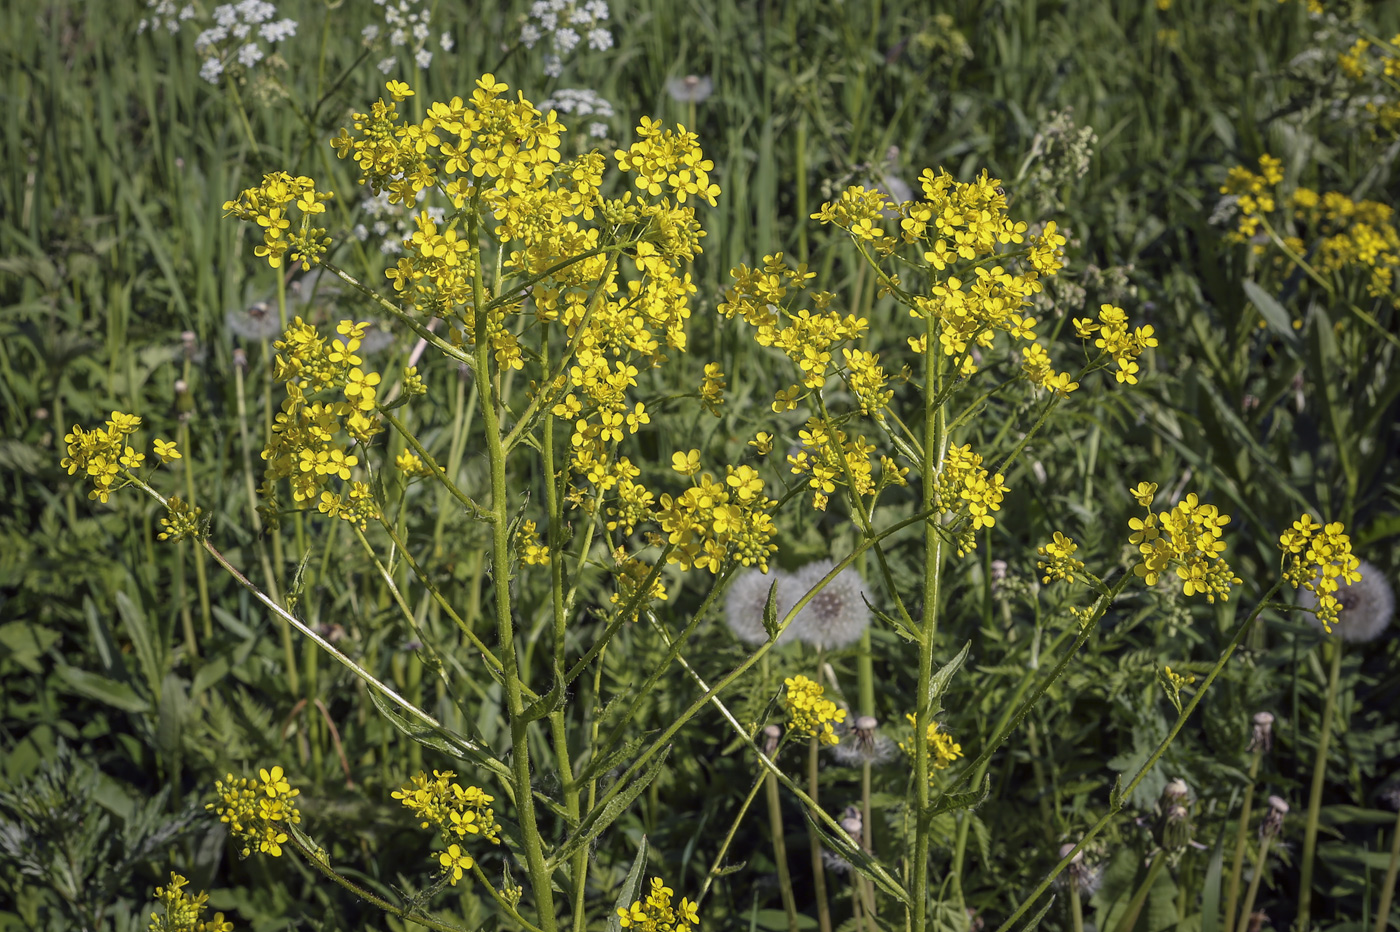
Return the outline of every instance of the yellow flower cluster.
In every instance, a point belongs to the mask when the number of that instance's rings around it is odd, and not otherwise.
[[[961,746],[934,721],[927,726],[926,732],[931,780],[933,771],[946,769],[956,760],[964,756]],[[912,736],[909,741],[899,740],[898,745],[912,761],[918,752]],[[911,726],[917,726],[917,717],[912,714],[906,714],[906,718]]]
[[[1051,542],[1037,549],[1038,554],[1045,559],[1037,562],[1037,566],[1046,572],[1041,581],[1047,585],[1053,580],[1063,580],[1074,583],[1076,574],[1084,571],[1084,563],[1073,556],[1079,547],[1072,539],[1056,531]]]
[[[271,268],[280,268],[286,256],[293,264],[301,262],[304,269],[308,269],[324,255],[330,242],[325,229],[312,226],[315,217],[325,211],[324,202],[333,194],[317,191],[314,180],[305,176],[293,177],[286,172],[267,173],[258,187],[246,189],[235,199],[224,203],[225,216],[233,216],[241,220],[253,222],[263,229],[263,243],[254,249],[256,256],[267,259]],[[294,206],[299,216],[299,223],[295,231],[291,229],[291,210]]]
[[[202,509],[186,503],[179,496],[173,496],[167,500],[168,514],[160,519],[163,530],[156,536],[160,541],[173,540],[177,541],[198,535]]]
[[[67,455],[60,463],[70,476],[82,472],[91,479],[94,487],[87,495],[90,499],[106,503],[122,468],[139,468],[144,462],[144,455],[125,443],[127,439],[140,427],[141,418],[114,410],[103,428],[87,431],[75,424],[71,432],[65,436]]]
[[[281,845],[289,840],[285,828],[300,823],[300,814],[292,800],[301,792],[290,787],[281,766],[275,766],[270,770],[260,769],[260,779],[234,777],[230,772],[224,780],[216,781],[216,799],[204,808],[215,812],[221,822],[228,824],[232,835],[243,841],[242,856],[247,857],[255,850],[277,857],[281,854]]]
[[[935,508],[944,513],[959,512],[965,507],[970,520],[962,526],[958,538],[958,552],[961,557],[976,547],[975,533],[982,528],[995,526],[995,518],[990,512],[999,510],[1007,488],[1002,474],[991,475],[984,466],[981,455],[973,452],[969,443],[962,446],[950,446],[935,482]]]
[[[155,899],[163,908],[164,914],[152,913],[152,923],[148,926],[149,932],[232,932],[234,925],[225,919],[223,912],[216,912],[210,920],[200,919],[207,906],[208,894],[202,891],[196,894],[189,894],[182,889],[190,882],[184,877],[172,871],[169,885],[155,888]]]
[[[1353,82],[1366,82],[1369,86],[1353,89],[1357,96],[1368,100],[1364,108],[1376,125],[1376,129],[1385,133],[1394,133],[1400,126],[1400,96],[1395,95],[1396,79],[1400,77],[1400,57],[1395,52],[1400,46],[1400,33],[1386,42],[1374,43],[1364,38],[1358,38],[1347,51],[1339,54],[1337,61],[1339,71]],[[1377,90],[1380,94],[1369,94],[1369,90]]]
[[[289,478],[296,503],[316,499],[319,511],[361,526],[379,513],[367,483],[351,480],[351,469],[359,464],[359,457],[349,450],[352,443],[366,444],[384,428],[376,413],[379,373],[363,371],[358,351],[368,325],[343,319],[336,330],[340,337],[328,343],[312,325],[297,317],[275,346],[274,377],[285,384],[286,396],[272,426],[272,435],[261,456],[267,462],[263,494],[270,495],[276,480]],[[336,478],[347,484],[344,496],[329,487]]]
[[[525,519],[520,523],[515,536],[515,546],[521,560],[527,565],[548,565],[550,561],[550,554],[549,547],[541,543],[537,529],[537,524],[533,520]]]
[[[610,602],[620,609],[633,600],[652,572],[653,566],[627,554],[624,548],[619,547],[613,552],[616,589],[610,597]],[[637,604],[627,619],[635,623],[641,610],[652,600],[665,601],[668,597],[659,574],[652,583],[648,592]]]
[[[1342,584],[1350,585],[1360,581],[1359,560],[1352,554],[1350,540],[1340,521],[1323,525],[1314,522],[1310,515],[1306,513],[1279,537],[1284,563],[1283,576],[1293,587],[1310,590],[1317,595],[1316,616],[1329,634],[1337,620],[1342,605],[1335,595]]]
[[[1283,234],[1282,241],[1295,256],[1305,256],[1318,272],[1335,274],[1354,271],[1367,275],[1369,295],[1394,297],[1395,273],[1400,264],[1400,232],[1396,228],[1393,207],[1371,200],[1356,201],[1340,191],[1322,192],[1299,186],[1286,195],[1278,190],[1284,179],[1280,161],[1266,154],[1260,157],[1258,175],[1241,166],[1232,168],[1220,192],[1237,196],[1240,219],[1230,238],[1243,242],[1259,234],[1266,220]],[[1289,209],[1294,228],[1290,232],[1281,219],[1268,217],[1285,206]],[[1254,251],[1262,253],[1265,245],[1257,243]],[[1395,118],[1400,126],[1400,108]]]
[[[790,716],[786,727],[817,739],[820,744],[835,745],[840,742],[831,724],[845,721],[846,710],[840,709],[831,701],[823,698],[824,690],[820,685],[804,676],[785,679],[786,691],[783,700],[784,706]]]
[[[875,449],[862,435],[850,440],[840,428],[831,427],[822,418],[811,418],[799,433],[801,446],[786,458],[794,475],[809,475],[808,484],[813,490],[813,506],[818,510],[825,510],[829,496],[839,486],[843,487],[850,484],[849,479],[855,481],[851,491],[858,497],[868,495],[875,491],[875,483],[872,477],[871,456]]]
[[[390,794],[418,817],[422,828],[436,828],[447,849],[438,854],[435,859],[453,886],[476,862],[461,844],[470,836],[479,837],[493,844],[500,844],[500,827],[496,822],[491,804],[495,799],[476,786],[463,787],[454,781],[455,772],[434,770],[432,779],[422,772],[412,777],[409,782]]]
[[[820,389],[832,371],[833,353],[843,343],[859,340],[868,328],[868,320],[826,309],[834,296],[827,292],[815,292],[810,295],[815,309],[797,308],[796,302],[813,276],[804,264],[791,268],[780,253],[764,257],[763,269],[750,269],[742,264],[730,271],[735,284],[726,291],[726,300],[717,308],[726,319],[738,315],[755,330],[754,339],[760,345],[781,350],[800,370],[803,385],[809,389]]]
[[[1149,510],[1144,518],[1130,518],[1130,543],[1137,546],[1143,558],[1133,571],[1150,586],[1155,585],[1162,573],[1174,565],[1185,595],[1204,594],[1212,604],[1217,596],[1227,602],[1231,586],[1242,582],[1219,555],[1227,548],[1221,536],[1230,519],[1213,505],[1200,503],[1194,492],[1171,509],[1154,514]],[[1145,497],[1149,503],[1156,486],[1141,483],[1133,494],[1141,503]]]
[[[559,143],[565,130],[553,111],[543,114],[522,96],[510,100],[506,85],[487,73],[469,98],[433,103],[420,123],[402,120],[395,104],[413,93],[405,84],[390,82],[391,103],[380,100],[332,142],[341,157],[352,156],[360,168],[361,182],[374,191],[388,190],[392,201],[413,205],[426,189],[442,191],[459,211],[444,223],[434,222],[424,205],[402,260],[387,273],[397,293],[421,315],[453,321],[452,337],[472,346],[485,339],[500,369],[522,369],[531,358],[517,339],[528,307],[538,323],[559,322],[575,356],[565,370],[532,382],[537,401],[573,426],[567,482],[571,503],[585,505],[584,484],[603,494],[617,489],[619,524],[629,530],[651,514],[654,497],[635,481],[639,471],[616,453],[617,445],[651,420],[643,404],[627,397],[643,368],[663,363],[666,350],[685,351],[689,296],[696,290],[685,267],[701,251],[695,201],[714,204],[718,189],[694,134],[679,126],[672,131],[645,117],[640,121],[637,142],[613,154],[618,169],[632,174],[640,196],[603,197],[606,156],[596,151],[562,162]],[[501,250],[501,266],[512,285],[485,282],[478,269],[477,243],[469,236],[479,212],[489,212]],[[718,372],[707,374],[705,402],[718,405]],[[628,257],[638,276],[627,281],[618,263]]]
[[[685,466],[679,468],[673,457],[673,469],[692,476],[694,484],[679,495],[662,494],[654,518],[674,548],[668,559],[685,571],[694,566],[717,574],[728,559],[746,566],[756,565],[766,571],[768,557],[778,549],[771,541],[777,532],[771,513],[777,502],[764,494],[765,483],[754,468],[748,465],[726,466],[726,474],[722,482],[707,472],[694,476],[698,465],[698,450],[676,455]]]
[[[724,399],[725,379],[720,363],[714,362],[705,364],[702,383],[699,393],[702,403],[711,414],[719,416],[719,408],[723,405]]]
[[[617,908],[620,927],[634,929],[638,932],[686,932],[699,927],[698,907],[684,897],[674,908],[670,903],[675,891],[665,885],[660,877],[652,877],[650,891],[644,900],[635,902],[628,908]]]
[[[1155,348],[1158,344],[1152,325],[1140,326],[1130,331],[1126,313],[1123,309],[1110,304],[1102,304],[1097,322],[1087,317],[1073,319],[1074,327],[1079,338],[1086,341],[1096,333],[1095,346],[1113,358],[1118,368],[1116,378],[1119,383],[1136,384],[1139,367],[1136,361],[1146,349]]]

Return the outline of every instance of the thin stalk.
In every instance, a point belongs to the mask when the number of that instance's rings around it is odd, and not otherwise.
[[[1233,932],[1235,911],[1238,903],[1238,896],[1242,876],[1244,855],[1248,842],[1248,829],[1256,781],[1263,753],[1263,746],[1255,746],[1249,770],[1249,782],[1245,789],[1239,820],[1235,849],[1225,904],[1223,932]]]
[[[1166,851],[1159,851],[1153,859],[1141,884],[1130,901],[1126,910],[1115,927],[1115,932],[1131,932],[1140,915],[1150,891],[1167,859]]]
[[[263,537],[263,526],[257,508],[257,498],[249,436],[244,374],[245,366],[235,364],[236,402],[245,485],[255,549],[264,573],[266,589],[274,600],[280,601],[277,579]]]
[[[1262,835],[1258,859],[1243,904],[1237,928],[1246,929],[1249,925],[1249,918],[1252,913],[1258,891],[1266,868],[1268,851],[1273,837],[1271,833]]]
[[[289,842],[303,857],[305,861],[326,877],[361,899],[400,919],[442,932],[470,932],[465,927],[443,920],[413,912],[393,904],[370,892],[336,871],[328,863],[307,847],[298,839],[294,837]],[[540,931],[525,923],[529,930]]]
[[[1078,879],[1072,876],[1069,885],[1069,894],[1072,925],[1072,932],[1084,932],[1083,912]]]
[[[765,778],[771,832],[773,840],[775,861],[777,866],[779,887],[785,913],[787,917],[789,932],[798,932],[799,928],[795,899],[788,865],[777,777],[769,771]]]
[[[808,822],[808,829],[814,886],[820,932],[831,932],[832,928],[820,838],[814,822]],[[820,744],[816,738],[809,738],[807,773],[808,777],[808,792],[815,806],[818,800],[819,786],[819,758]]]
[[[206,639],[213,637],[212,614],[206,567],[203,554],[196,549],[194,563],[201,615],[203,635]],[[192,507],[196,504],[193,470],[193,456],[190,447],[190,434],[187,420],[182,419],[178,429],[179,433],[179,449],[189,455],[184,458],[184,474],[186,489],[186,500]]]
[[[767,775],[762,772],[742,803],[713,861],[695,901],[698,910],[715,879],[719,875],[722,863],[742,821],[745,817],[752,803],[767,781]]]
[[[1343,641],[1338,637],[1334,637],[1331,644],[1332,658],[1323,709],[1310,791],[1300,869],[1300,884],[1297,926],[1299,932],[1307,932],[1311,917],[1313,872],[1322,795],[1325,780],[1336,696],[1341,666]]]
[[[1393,828],[1389,861],[1385,879],[1382,885],[1372,932],[1385,932],[1388,924],[1389,915],[1397,880],[1397,873],[1400,873],[1400,810],[1398,810],[1395,824]]]

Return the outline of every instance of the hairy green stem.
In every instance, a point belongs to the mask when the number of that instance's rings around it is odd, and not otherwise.
[[[1398,810],[1396,821],[1393,827],[1389,859],[1386,875],[1383,883],[1377,908],[1375,921],[1372,932],[1385,932],[1389,922],[1389,916],[1397,879],[1397,875],[1400,871],[1400,810]]]
[[[1254,872],[1245,896],[1238,923],[1237,928],[1246,930],[1249,926],[1249,921],[1266,868],[1268,851],[1273,837],[1271,833],[1266,833],[1261,837],[1259,853]]]

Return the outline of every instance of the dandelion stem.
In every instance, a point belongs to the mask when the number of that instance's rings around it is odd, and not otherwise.
[[[1332,656],[1326,694],[1323,707],[1311,784],[1303,847],[1300,862],[1300,883],[1297,925],[1298,932],[1307,932],[1311,920],[1312,890],[1315,855],[1322,795],[1326,774],[1328,754],[1342,659],[1342,640],[1334,636],[1331,643]]]
[[[1385,879],[1382,885],[1375,921],[1372,932],[1385,932],[1389,921],[1389,915],[1397,880],[1397,873],[1400,873],[1400,810],[1398,810],[1395,824],[1393,828],[1389,860]]]
[[[1069,885],[1069,895],[1072,926],[1072,932],[1084,932],[1083,913],[1078,880],[1072,876]]]
[[[832,927],[831,923],[830,908],[827,896],[825,872],[822,856],[821,840],[814,821],[809,821],[808,828],[815,894],[820,932],[831,932]],[[810,738],[808,744],[808,791],[815,809],[818,803],[819,783],[819,758],[820,744],[816,738]]]
[[[780,893],[787,919],[789,932],[798,932],[799,927],[794,894],[788,865],[777,777],[769,771],[765,779],[770,825],[774,848],[774,856],[777,868]]]
[[[1237,928],[1246,929],[1249,925],[1249,918],[1252,913],[1257,894],[1266,868],[1267,857],[1273,834],[1264,834],[1261,839],[1258,857],[1253,875],[1246,893],[1239,919]]]
[[[1244,855],[1248,842],[1248,829],[1255,786],[1263,752],[1262,744],[1254,748],[1249,771],[1249,781],[1245,789],[1240,812],[1235,849],[1225,904],[1223,932],[1233,932],[1235,913],[1242,876]]]
[[[1130,901],[1123,915],[1115,926],[1115,932],[1131,932],[1139,917],[1149,894],[1159,874],[1167,859],[1166,851],[1160,850],[1153,859],[1141,884]]]

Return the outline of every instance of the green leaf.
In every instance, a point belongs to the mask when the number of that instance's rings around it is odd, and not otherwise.
[[[1201,900],[1202,911],[1201,916],[1201,932],[1216,932],[1220,924],[1221,896],[1223,865],[1223,854],[1226,832],[1226,826],[1222,824],[1210,856],[1203,882]]]
[[[1259,311],[1271,330],[1284,341],[1290,353],[1296,356],[1298,351],[1298,338],[1292,326],[1292,320],[1287,310],[1271,295],[1255,282],[1247,279],[1243,283],[1243,288],[1248,299]]]
[[[647,860],[648,848],[647,836],[642,835],[637,853],[621,889],[615,902],[613,912],[609,915],[607,927],[608,932],[622,932],[618,910],[628,910],[632,903],[639,900],[643,877]]]
[[[563,864],[579,848],[588,844],[625,812],[634,800],[659,773],[669,756],[669,747],[656,756],[644,773],[604,805],[595,809],[581,821],[579,828],[556,850],[551,859],[552,864]]]
[[[778,583],[776,579],[770,586],[763,611],[762,624],[770,640],[774,640],[777,636],[779,625],[776,608],[776,598]]]
[[[986,800],[990,793],[991,776],[989,774],[984,777],[982,788],[962,793],[944,794],[929,808],[929,818],[945,813],[961,809],[973,809]]]
[[[139,695],[128,685],[77,667],[66,665],[59,665],[55,670],[58,677],[66,683],[71,690],[86,697],[106,704],[126,712],[137,713],[149,712],[151,708],[150,703]]]
[[[146,685],[159,702],[161,686],[166,672],[163,653],[153,638],[147,616],[124,592],[118,591],[115,598],[118,614],[122,619],[126,633],[132,643],[133,649],[146,680]]]
[[[931,699],[937,699],[945,693],[952,678],[966,661],[972,643],[970,639],[955,657],[940,668],[933,676],[929,685],[929,694]]]
[[[17,621],[0,625],[0,648],[4,649],[8,656],[31,673],[39,674],[43,671],[37,661],[39,657],[60,640],[61,635],[46,627],[28,622]]]
[[[476,764],[498,774],[504,768],[500,761],[484,752],[478,744],[450,729],[440,726],[435,729],[419,720],[410,718],[402,709],[394,705],[375,688],[369,687],[366,692],[380,712],[396,729],[419,744],[461,760]]]

